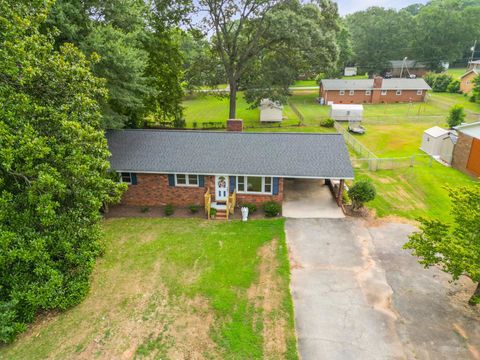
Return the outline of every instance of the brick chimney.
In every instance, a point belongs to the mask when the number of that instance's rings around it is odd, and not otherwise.
[[[376,104],[380,103],[381,101],[381,90],[383,81],[383,77],[379,76],[375,76],[374,78],[373,85],[373,89],[371,97],[371,103]]]
[[[233,131],[242,132],[243,130],[243,120],[239,119],[228,119],[227,121],[227,125],[226,130],[229,131]]]
[[[375,76],[374,78],[373,87],[375,89],[380,89],[382,87],[383,77],[379,76]]]

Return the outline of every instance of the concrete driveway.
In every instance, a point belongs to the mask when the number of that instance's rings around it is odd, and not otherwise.
[[[284,184],[284,199],[282,209],[282,216],[289,218],[343,218],[344,214],[337,204],[332,195],[328,186],[324,184],[324,180],[306,179],[285,179]]]
[[[449,277],[437,269],[425,270],[402,246],[411,232],[416,229],[410,225],[387,223],[373,227],[367,226],[364,220],[346,218],[342,219],[286,219],[286,231],[292,266],[291,288],[294,302],[296,326],[301,359],[480,359],[480,309],[468,307],[465,302],[475,286],[468,280],[455,284],[448,283]]]

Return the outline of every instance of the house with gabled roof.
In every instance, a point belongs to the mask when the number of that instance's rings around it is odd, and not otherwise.
[[[477,70],[477,68],[473,68],[469,70],[460,77],[460,89],[463,93],[467,94],[471,92],[473,90],[474,84],[474,80],[480,73],[480,66]]]
[[[422,78],[412,79],[397,78],[387,79],[378,76],[373,79],[322,79],[320,87],[320,96],[325,104],[333,103],[336,104],[360,104],[365,103],[369,104],[388,103],[415,102],[425,101],[426,92],[432,89]]]
[[[284,179],[323,179],[328,185],[337,182],[336,202],[340,205],[344,181],[353,178],[354,174],[345,142],[341,134],[333,133],[259,133],[235,131],[145,130],[129,130],[108,130],[106,134],[109,149],[111,169],[119,174],[120,181],[128,183],[128,189],[123,196],[122,204],[138,206],[159,206],[170,204],[181,207],[196,204],[203,205],[207,200],[222,207],[231,203],[233,195],[236,202],[260,204],[269,201],[283,202],[284,193]],[[227,123],[227,129],[233,130],[238,129],[238,120],[233,120]]]

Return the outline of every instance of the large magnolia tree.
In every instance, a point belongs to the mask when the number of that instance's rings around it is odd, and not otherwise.
[[[45,19],[48,8],[43,0],[19,0],[7,2],[0,0],[0,238],[0,342],[10,341],[31,322],[39,310],[64,309],[77,303],[84,297],[89,287],[89,277],[100,249],[100,209],[103,204],[118,200],[123,188],[111,179],[107,172],[109,152],[101,125],[101,113],[97,100],[106,94],[103,81],[93,75],[90,69],[91,64],[80,51],[70,44],[55,50],[50,36],[40,34],[39,28]]]

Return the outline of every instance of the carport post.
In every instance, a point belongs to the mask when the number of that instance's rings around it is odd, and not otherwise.
[[[345,180],[341,179],[343,180],[340,180],[339,186],[336,198],[337,205],[340,206],[341,206],[342,202],[342,198],[344,187]]]

